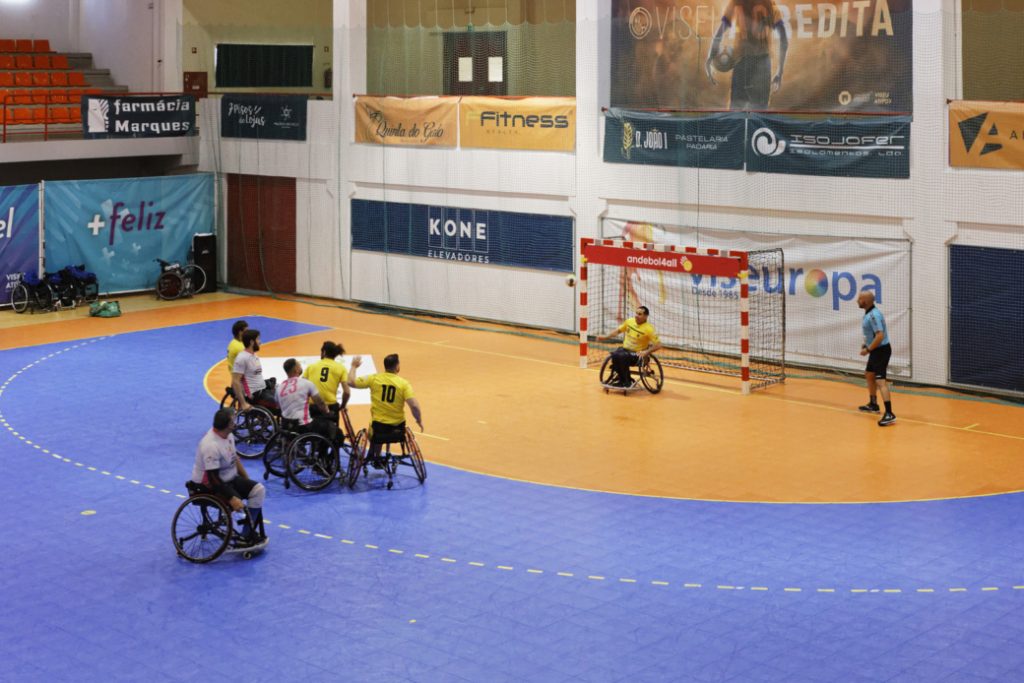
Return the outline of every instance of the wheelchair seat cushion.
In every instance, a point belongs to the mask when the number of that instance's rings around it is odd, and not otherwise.
[[[371,425],[370,441],[374,444],[400,443],[405,441],[406,437],[406,427],[405,422],[395,425],[373,421]]]

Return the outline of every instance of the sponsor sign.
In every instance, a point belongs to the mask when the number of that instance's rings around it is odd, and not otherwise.
[[[735,114],[718,114],[694,117],[660,113],[650,113],[612,109],[605,115],[604,162],[740,170],[744,165],[745,116]]]
[[[288,140],[302,141],[307,139],[307,97],[301,96],[250,95],[224,95],[221,100],[221,136],[227,138],[246,138]]]
[[[573,272],[574,224],[570,217],[353,199],[352,204],[352,249],[493,266],[507,266],[564,272]]]
[[[484,97],[462,97],[460,104],[461,147],[466,148],[492,148],[561,151],[573,151],[575,147],[575,126],[576,106],[574,98],[554,98],[540,97],[516,99],[508,99]]]
[[[679,110],[832,111],[912,112],[912,0],[611,0],[613,19],[611,33],[611,106],[629,108],[655,108]]]
[[[1024,102],[986,102],[954,101],[949,105],[950,165],[954,167],[1009,169],[1024,169]]]
[[[82,97],[81,104],[85,138],[119,138],[187,136],[196,134],[195,98],[191,95],[148,97],[137,96],[117,97],[88,95]]]
[[[693,273],[726,277],[739,277],[740,259],[726,256],[714,256],[656,251],[590,244],[584,247],[584,255],[589,263],[621,266],[629,268],[641,268],[649,270],[659,270],[682,273]]]
[[[747,127],[746,165],[748,171],[809,175],[875,178],[909,178],[910,132],[910,117],[890,117],[859,120],[813,120],[750,114]]]
[[[786,298],[786,324],[785,337],[787,361],[855,370],[864,368],[865,359],[860,356],[862,312],[855,300],[860,291],[871,291],[884,315],[893,348],[890,373],[902,377],[910,376],[910,290],[911,248],[908,240],[880,240],[763,234],[691,228],[605,219],[602,229],[605,237],[677,245],[710,245],[726,251],[783,248],[785,257],[784,272],[765,272],[751,266],[749,277],[750,297],[783,292]],[[710,306],[722,299],[739,299],[739,280],[733,277],[712,277],[690,274],[677,278],[627,278],[641,303],[651,308],[651,322],[658,328],[659,319],[668,321],[679,299],[698,297]],[[606,311],[613,318],[618,311]]]
[[[6,305],[10,303],[11,292],[20,280],[21,274],[27,272],[38,273],[39,261],[39,185],[22,185],[20,186],[0,187],[0,283],[0,305]]]
[[[458,139],[457,98],[435,97],[412,98],[379,97],[363,96],[355,100],[355,141],[360,143],[399,145],[456,147]]]
[[[45,256],[48,264],[85,264],[87,270],[95,272],[104,291],[116,292],[152,289],[160,272],[156,258],[185,263],[194,234],[214,232],[214,185],[212,174],[187,175],[128,179],[46,182],[44,198],[46,225]]]

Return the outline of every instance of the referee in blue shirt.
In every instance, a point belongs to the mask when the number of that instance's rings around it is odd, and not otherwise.
[[[885,411],[878,423],[880,427],[895,423],[896,417],[892,411],[889,387],[887,383],[887,369],[892,352],[883,315],[875,305],[875,297],[871,291],[862,291],[858,296],[858,306],[865,311],[862,323],[862,329],[864,340],[860,354],[868,357],[865,375],[869,392],[869,402],[858,409],[864,412],[876,413],[880,411],[876,396],[876,389],[881,393],[884,403]]]

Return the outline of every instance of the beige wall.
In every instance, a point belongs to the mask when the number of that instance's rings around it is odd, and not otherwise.
[[[184,0],[182,35],[182,62],[184,71],[207,71],[211,90],[220,90],[215,81],[214,49],[217,43],[251,43],[313,45],[313,88],[287,88],[288,92],[325,92],[330,89],[324,87],[324,71],[331,66],[333,45],[332,32],[333,15],[332,0],[294,0],[290,2],[275,0]],[[230,92],[263,91],[267,88],[248,89],[232,88]]]
[[[963,94],[965,100],[1024,100],[1024,0],[962,0],[962,14]]]

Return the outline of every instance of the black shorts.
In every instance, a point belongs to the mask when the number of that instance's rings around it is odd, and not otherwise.
[[[887,369],[892,353],[891,345],[886,344],[875,348],[875,349],[869,352],[866,369],[866,372],[874,373],[876,379],[886,379],[887,375]]]
[[[230,481],[222,483],[217,492],[228,498],[237,497],[243,500],[247,499],[252,490],[258,483],[242,476],[238,476]]]
[[[732,76],[730,109],[737,110],[752,110],[767,109],[771,92],[771,57],[767,54],[761,55],[743,56],[734,68]]]
[[[382,423],[374,420],[371,424],[370,435],[370,439],[371,443],[375,444],[396,443],[405,441],[405,433],[406,427],[405,422],[395,425]]]

